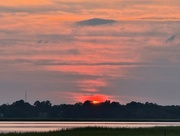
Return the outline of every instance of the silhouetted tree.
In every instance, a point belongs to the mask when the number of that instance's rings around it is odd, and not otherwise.
[[[0,114],[5,116],[3,117],[6,118],[47,118],[74,119],[96,119],[94,118],[103,119],[136,119],[180,119],[180,106],[173,106],[175,105],[169,106],[162,106],[152,103],[147,102],[145,103],[141,103],[132,101],[132,102],[125,104],[127,105],[122,105],[118,102],[112,102],[108,100],[105,101],[98,104],[93,104],[92,101],[87,100],[83,103],[68,104],[64,104],[56,105],[52,106],[51,102],[47,100],[48,101],[37,101],[32,105],[28,103],[23,100],[20,100],[15,102],[10,105],[8,104],[4,104],[0,106]]]

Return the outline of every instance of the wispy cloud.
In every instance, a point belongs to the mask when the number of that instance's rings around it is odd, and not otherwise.
[[[76,25],[83,26],[91,26],[106,25],[113,24],[117,21],[113,20],[107,19],[96,18],[92,18],[94,19],[85,20],[77,22]]]
[[[176,35],[172,35],[171,37],[167,38],[165,42],[168,43],[170,43],[174,41],[176,37]]]
[[[11,64],[13,62],[16,63],[27,63],[36,65],[49,66],[141,66],[146,65],[144,66],[151,65],[156,65],[152,63],[134,62],[93,62],[89,63],[81,62],[68,62],[58,61],[47,59],[38,60],[22,59],[15,59],[17,60],[12,60],[12,62],[10,60]],[[77,53],[76,55],[78,55]]]

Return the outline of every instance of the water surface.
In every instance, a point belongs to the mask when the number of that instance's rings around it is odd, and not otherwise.
[[[145,127],[165,126],[180,126],[180,122],[24,122],[20,121],[22,122],[1,122],[0,125],[0,133],[17,132],[45,132],[49,131],[65,129],[69,128],[86,127],[92,127],[96,126],[101,127],[106,127],[121,128],[126,127],[130,128]]]

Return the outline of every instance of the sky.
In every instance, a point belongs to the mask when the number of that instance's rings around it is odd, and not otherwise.
[[[180,0],[174,0],[92,0],[33,0],[29,1],[25,0],[1,0],[0,5],[0,104],[9,103],[25,98],[25,93],[27,93],[27,101],[32,104],[37,100],[43,101],[48,99],[54,104],[71,103],[82,102],[86,100],[106,101],[105,100],[117,101],[123,104],[133,101],[143,102],[151,102],[163,105],[180,105],[180,39]]]

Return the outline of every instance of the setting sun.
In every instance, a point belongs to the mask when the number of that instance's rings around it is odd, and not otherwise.
[[[95,100],[91,102],[94,104],[99,104],[100,102]]]
[[[88,100],[91,101],[92,104],[98,104],[105,101],[110,99],[110,97],[106,95],[98,94],[90,95],[86,96],[79,94],[81,95],[77,96],[76,100],[77,98],[77,101],[79,101],[83,102]],[[73,93],[72,95],[74,95]]]

